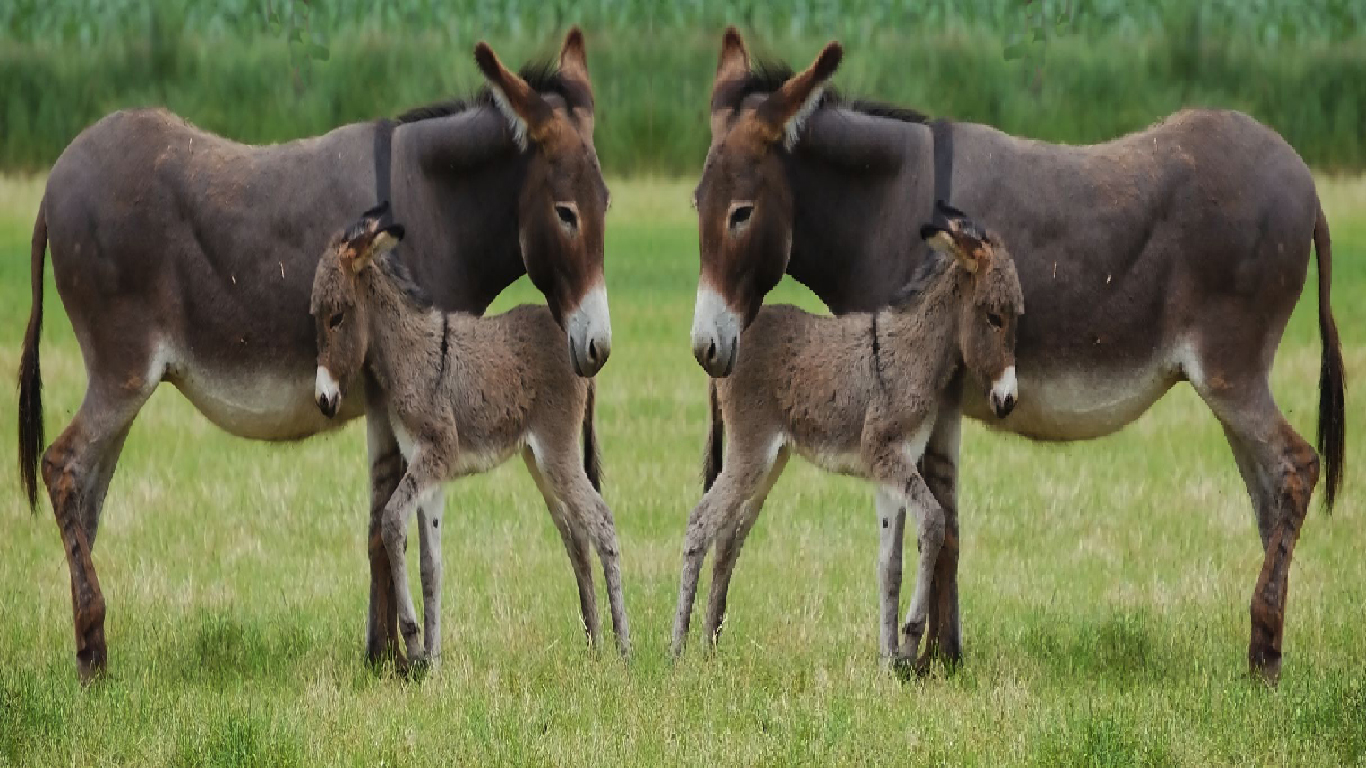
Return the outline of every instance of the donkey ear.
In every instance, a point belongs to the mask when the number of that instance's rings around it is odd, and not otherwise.
[[[976,273],[979,264],[971,251],[965,248],[959,236],[949,228],[936,224],[926,224],[921,227],[920,233],[923,240],[935,251],[951,256],[969,273]]]
[[[538,143],[544,136],[553,119],[553,110],[543,97],[529,86],[525,80],[505,67],[487,43],[482,41],[476,45],[474,52],[476,63],[489,84],[496,103],[511,124],[516,144],[525,150],[528,137]]]
[[[784,146],[790,149],[795,143],[804,121],[819,103],[826,83],[837,69],[842,58],[842,46],[836,41],[830,41],[809,68],[789,79],[756,109],[756,118],[770,131],[770,141],[784,140]]]
[[[559,59],[559,71],[562,76],[588,83],[589,79],[584,42],[584,36],[581,28],[575,25],[568,32],[561,48]]]
[[[405,232],[402,224],[394,224],[377,232],[368,250],[369,257],[373,258],[383,254],[395,248],[403,238]]]
[[[718,66],[714,82],[714,88],[725,82],[743,78],[748,75],[750,68],[750,59],[743,38],[734,26],[730,26],[724,31]]]

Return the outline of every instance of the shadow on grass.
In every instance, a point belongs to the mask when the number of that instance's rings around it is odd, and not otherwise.
[[[1103,680],[1124,687],[1143,682],[1153,682],[1166,677],[1185,677],[1189,672],[1189,649],[1174,640],[1183,630],[1170,620],[1140,611],[1051,622],[1046,614],[1027,626],[1019,635],[1017,652],[1051,674],[1052,679],[1075,681],[1083,685],[1089,681]]]

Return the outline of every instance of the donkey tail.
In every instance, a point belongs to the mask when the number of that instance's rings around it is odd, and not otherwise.
[[[601,459],[600,446],[596,437],[595,428],[595,403],[596,381],[591,379],[588,383],[587,396],[582,427],[583,457],[585,471],[594,489],[600,493],[602,489],[601,480]]]
[[[704,459],[703,476],[704,492],[710,490],[722,469],[724,441],[724,427],[723,416],[719,404],[717,388],[714,381],[709,381],[709,413],[710,427],[707,438]]]
[[[31,287],[32,303],[29,321],[24,339],[18,377],[19,395],[18,412],[18,432],[20,469],[31,512],[36,512],[39,458],[45,444],[42,403],[42,386],[39,355],[39,344],[43,318],[44,264],[48,237],[44,201],[40,204],[33,231],[31,250]]]
[[[1326,467],[1325,506],[1330,514],[1341,486],[1345,447],[1345,395],[1344,366],[1337,327],[1331,311],[1330,296],[1332,259],[1330,234],[1325,215],[1319,207],[1313,237],[1318,264],[1319,325],[1322,345],[1320,383],[1320,396],[1317,447]]]

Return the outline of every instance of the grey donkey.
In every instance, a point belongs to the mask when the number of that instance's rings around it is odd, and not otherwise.
[[[1013,260],[997,236],[982,231],[962,213],[939,202],[934,223],[922,226],[921,237],[937,252],[952,258],[931,260],[888,307],[875,313],[820,317],[788,305],[764,306],[742,337],[746,352],[728,377],[715,380],[718,407],[734,434],[719,476],[690,515],[685,536],[683,572],[673,634],[673,654],[682,653],[705,553],[717,542],[704,634],[714,643],[724,617],[728,585],[742,544],[793,449],[827,471],[860,477],[876,483],[881,539],[878,567],[880,586],[880,642],[882,657],[899,663],[914,659],[926,626],[931,580],[945,533],[945,514],[916,468],[938,419],[958,418],[964,382],[975,379],[1001,418],[1013,409],[1017,396],[1014,356],[1017,319],[1024,313],[1023,297]],[[919,560],[916,585],[904,624],[905,642],[900,644],[897,619],[905,509],[918,511]]]
[[[389,415],[408,468],[382,511],[381,532],[393,574],[399,623],[409,662],[431,659],[439,649],[440,560],[424,578],[425,655],[405,568],[406,528],[415,509],[444,482],[494,468],[519,452],[537,485],[566,546],[577,581],[583,624],[590,644],[597,645],[600,629],[588,548],[595,547],[602,563],[618,649],[624,656],[630,648],[614,517],[585,471],[580,442],[581,424],[594,382],[576,374],[560,329],[547,306],[522,305],[498,316],[482,318],[466,313],[446,313],[432,307],[391,251],[404,236],[401,224],[384,225],[388,206],[373,209],[331,241],[315,272],[310,310],[315,322],[319,354],[315,398],[324,414],[338,413],[344,393],[342,383],[365,375],[366,394]]]

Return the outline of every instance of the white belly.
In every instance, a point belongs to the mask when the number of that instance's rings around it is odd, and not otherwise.
[[[970,382],[964,398],[964,412],[994,429],[1009,431],[1038,440],[1073,440],[1093,438],[1111,434],[1137,419],[1181,378],[1180,368],[1164,360],[1126,369],[1099,371],[1050,371],[1041,375],[1036,371],[1018,370],[1018,404],[1006,419],[998,419],[992,413],[985,396]]]
[[[165,379],[175,385],[195,407],[217,426],[234,435],[258,440],[297,440],[340,427],[346,422],[364,413],[364,392],[359,383],[349,388],[337,415],[330,419],[322,414],[314,399],[314,374],[308,371],[295,376],[267,368],[216,371],[172,354],[163,354]]]

